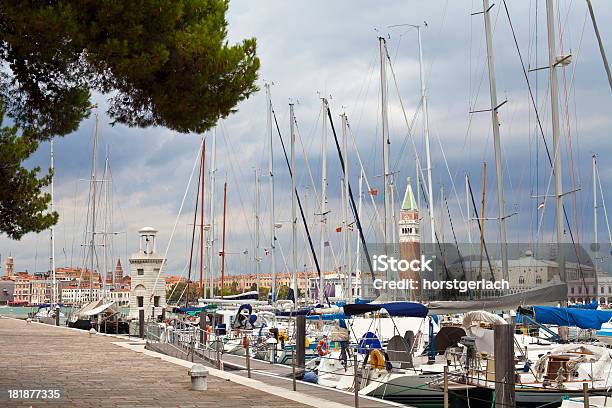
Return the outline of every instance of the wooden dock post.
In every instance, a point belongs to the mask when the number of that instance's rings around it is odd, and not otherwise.
[[[445,366],[444,367],[443,388],[444,398],[444,408],[449,408],[449,400],[448,379],[448,370],[449,366],[447,365]]]
[[[146,338],[145,337],[145,313],[143,309],[140,309],[139,312],[139,337],[142,339]]]
[[[359,408],[359,392],[358,371],[358,364],[357,355],[357,351],[356,349],[353,356],[354,378],[354,392],[355,404],[355,408]]]
[[[244,343],[245,347],[245,351],[247,374],[248,378],[251,378],[250,356],[250,343],[249,339],[247,335],[245,335],[243,343]]]
[[[495,407],[499,408],[512,407],[516,405],[515,394],[515,376],[514,353],[514,326],[509,324],[494,325],[494,356],[495,378]]]
[[[292,347],[292,377],[293,387],[293,391],[296,391],[296,363],[295,358],[296,354],[295,351],[295,347],[296,346]]]
[[[55,325],[58,326],[60,325],[60,306],[58,305],[56,305],[55,312]]]
[[[200,332],[200,343],[202,346],[202,350],[204,347],[204,337],[206,330],[206,315],[204,310],[203,308],[200,312],[200,320],[199,324]]]
[[[589,383],[585,382],[583,384],[583,400],[584,406],[585,408],[589,408],[589,401],[588,384]]]
[[[297,367],[301,370],[303,370],[305,366],[305,349],[306,329],[305,331],[306,323],[306,317],[302,315],[296,317],[296,338],[295,342],[296,354],[296,361]]]

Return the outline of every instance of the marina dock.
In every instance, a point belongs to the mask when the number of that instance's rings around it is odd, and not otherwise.
[[[0,389],[3,393],[0,405],[11,407],[33,406],[82,407],[161,407],[177,406],[184,407],[323,407],[338,408],[355,406],[352,393],[342,392],[300,382],[296,392],[292,391],[291,379],[281,378],[273,372],[254,367],[252,379],[245,378],[247,373],[222,371],[211,368],[207,391],[192,391],[187,370],[193,363],[145,349],[145,343],[140,340],[98,334],[92,335],[85,331],[0,317],[0,346],[3,357],[0,363]],[[56,400],[8,400],[5,393],[10,389],[59,389],[62,397]],[[374,399],[361,397],[360,407],[380,407],[398,405]]]

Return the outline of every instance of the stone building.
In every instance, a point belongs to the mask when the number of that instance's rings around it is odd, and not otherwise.
[[[163,277],[157,279],[161,268],[165,260],[162,256],[156,253],[156,235],[158,231],[151,227],[145,227],[139,230],[139,251],[131,256],[129,260],[131,273],[131,290],[129,298],[129,316],[133,318],[138,318],[141,310],[144,311],[146,319],[152,316],[156,317],[162,314],[162,309],[166,307],[165,284]]]

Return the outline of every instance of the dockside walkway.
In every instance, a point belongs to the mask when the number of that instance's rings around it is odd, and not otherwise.
[[[191,391],[188,372],[192,362],[145,349],[145,342],[139,339],[99,334],[90,335],[87,331],[0,317],[0,407],[206,407],[257,408],[294,407],[347,408],[354,406],[354,396],[350,393],[299,382],[297,391],[292,391],[292,380],[275,373],[269,365],[266,370],[254,363],[253,378],[246,378],[246,371],[222,371],[211,367],[207,391]],[[8,390],[60,390],[60,400],[45,399],[8,399]],[[359,408],[381,408],[401,405],[368,397],[360,397]],[[241,364],[240,358],[228,357],[237,365]]]

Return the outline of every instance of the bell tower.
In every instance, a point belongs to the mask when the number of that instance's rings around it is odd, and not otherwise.
[[[413,260],[420,259],[420,227],[419,212],[413,192],[411,184],[411,178],[407,177],[407,185],[400,212],[400,219],[398,223],[399,229],[400,253],[400,258],[409,262]],[[400,279],[412,279],[420,287],[420,273],[412,271],[400,272]],[[415,299],[421,290],[419,289],[410,294],[410,299]]]
[[[156,317],[162,314],[162,309],[166,307],[165,290],[165,284],[162,277],[157,280],[158,275],[165,260],[162,256],[156,253],[156,235],[158,231],[151,227],[144,227],[138,231],[139,235],[139,251],[131,256],[129,260],[131,275],[131,286],[129,302],[130,309],[129,314],[131,318],[138,318],[140,309],[145,311],[145,318]]]

